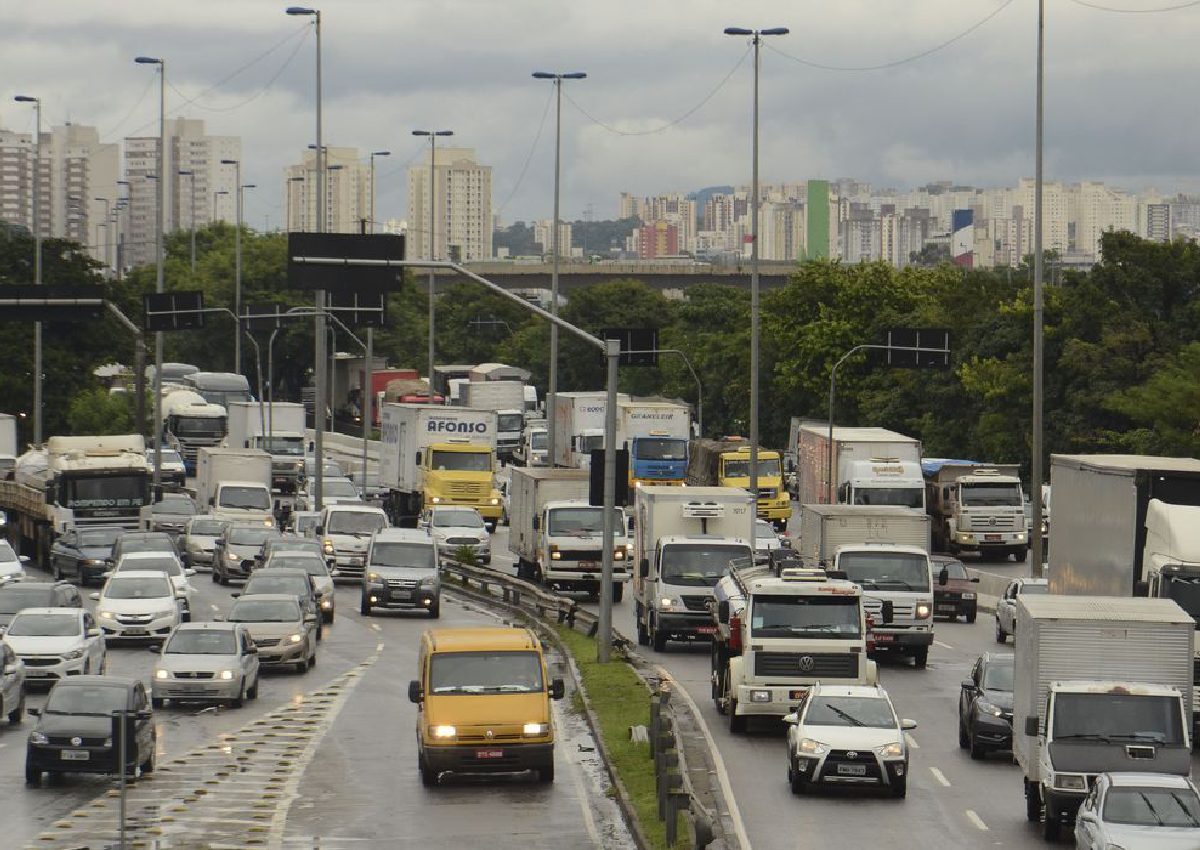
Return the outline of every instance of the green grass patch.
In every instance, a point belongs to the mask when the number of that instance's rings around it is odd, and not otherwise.
[[[630,739],[629,728],[635,725],[649,725],[650,691],[615,651],[612,660],[606,664],[597,663],[597,641],[564,626],[557,626],[558,635],[574,658],[590,703],[599,723],[599,731],[614,767],[631,799],[632,806],[651,847],[657,850],[667,850],[664,823],[658,819],[653,760],[649,756],[648,744],[634,744]]]

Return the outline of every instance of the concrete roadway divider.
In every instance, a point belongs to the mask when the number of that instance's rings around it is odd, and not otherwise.
[[[966,567],[968,574],[973,578],[978,578],[977,595],[978,608],[983,611],[994,612],[997,602],[1015,576],[990,573],[976,568]]]

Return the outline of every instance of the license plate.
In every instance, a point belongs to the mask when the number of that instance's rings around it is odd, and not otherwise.
[[[392,591],[390,595],[393,600],[402,600],[406,601],[412,599],[412,593],[408,591]]]
[[[866,776],[866,766],[858,764],[837,764],[837,773],[841,775],[858,776]]]
[[[90,759],[90,752],[86,750],[61,750],[61,756],[62,760],[71,761],[85,761]]]
[[[789,700],[803,700],[807,698],[808,692],[807,690],[791,690],[789,693]]]
[[[939,612],[943,612],[947,613],[956,611],[956,606],[952,604],[940,604],[935,606],[935,610]]]
[[[579,567],[582,569],[586,569],[593,570],[599,567],[598,563],[594,561],[579,561]]]
[[[872,636],[876,643],[883,643],[894,642],[895,636],[891,634],[884,634],[877,633]]]
[[[716,626],[702,626],[696,628],[695,631],[696,634],[701,634],[710,635],[716,633]]]
[[[150,632],[146,629],[134,628],[128,628],[123,630],[122,634],[126,636],[148,636]]]
[[[35,678],[46,677],[51,674],[47,671],[26,668],[26,678]]]
[[[501,749],[482,749],[476,751],[476,759],[499,759],[504,757],[504,751]]]
[[[1000,542],[1002,539],[1002,535],[998,534],[985,534],[984,537],[985,541],[992,542]]]

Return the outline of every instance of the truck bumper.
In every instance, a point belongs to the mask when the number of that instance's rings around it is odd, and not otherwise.
[[[694,640],[698,639],[709,640],[715,635],[716,631],[711,615],[695,613],[655,611],[656,630],[665,634],[669,639],[682,640]]]
[[[1050,788],[1043,785],[1042,789],[1043,801],[1047,817],[1055,816],[1068,823],[1073,822],[1080,806],[1087,792],[1074,792]]]
[[[791,503],[787,497],[771,499],[759,499],[757,505],[757,514],[759,518],[777,523],[785,523],[791,518]]]
[[[795,684],[785,685],[774,684],[770,685],[739,685],[736,691],[737,706],[736,715],[765,716],[781,717],[795,710],[798,704],[806,697],[811,685],[807,684]],[[861,684],[861,682],[848,680],[844,681],[823,679],[822,684]]]
[[[905,650],[932,646],[934,635],[932,630],[899,629],[895,630],[876,630],[872,632],[876,650],[889,649],[896,649]]]
[[[1028,545],[1028,535],[1023,532],[983,533],[955,531],[953,542],[959,549],[966,551],[990,551],[998,549],[1009,549]]]
[[[598,586],[603,578],[600,570],[589,570],[585,571],[556,569],[543,569],[543,579],[545,583],[557,585],[564,587],[589,587]],[[612,578],[613,584],[622,584],[629,581],[631,577],[629,571],[618,571],[614,569]]]

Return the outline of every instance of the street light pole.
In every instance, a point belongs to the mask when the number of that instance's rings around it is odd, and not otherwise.
[[[754,530],[758,512],[759,392],[760,321],[759,296],[759,87],[761,43],[763,36],[786,35],[789,31],[785,26],[758,30],[728,27],[723,32],[728,35],[751,36],[754,49],[752,142],[751,231],[751,305],[750,406],[749,489],[755,500],[755,509],[750,516],[750,545],[754,544]]]
[[[551,240],[552,262],[551,295],[551,314],[557,316],[559,295],[560,236],[560,176],[562,83],[564,79],[579,80],[587,78],[585,72],[558,73],[538,71],[531,74],[535,79],[552,80],[555,86],[556,106],[556,132],[554,170],[553,227]],[[557,323],[550,323],[550,350],[548,383],[545,406],[547,425],[547,456],[552,467],[555,463],[556,433],[555,399],[557,391],[558,353],[559,344]],[[606,445],[606,451],[615,447]]]
[[[326,335],[325,309],[326,305],[325,290],[317,290],[314,295],[315,303],[314,387],[313,400],[314,428],[314,451],[315,455],[313,496],[315,510],[320,511],[323,507],[323,449],[325,422],[323,403]],[[316,133],[315,142],[315,163],[317,183],[317,232],[322,233],[326,231],[325,189],[324,184],[324,152],[322,128],[321,12],[313,8],[293,6],[286,9],[287,15],[312,17],[315,31],[316,52],[315,104]]]
[[[1043,540],[1041,528],[1044,424],[1043,419],[1044,383],[1043,294],[1043,153],[1045,0],[1038,1],[1035,144],[1034,300],[1033,354],[1034,358],[1032,428],[1031,488],[1031,576],[1043,577]]]
[[[373,426],[374,407],[373,376],[373,327],[366,328],[366,350],[360,411],[362,418],[362,486],[365,498],[368,449],[368,444]],[[374,233],[376,228],[376,180],[375,161],[376,157],[386,157],[391,155],[390,151],[383,150],[370,152],[370,191],[371,199],[369,232]],[[432,373],[429,378],[432,387]]]
[[[34,275],[34,283],[39,286],[42,282],[42,231],[40,217],[41,201],[40,197],[41,169],[40,152],[41,116],[41,98],[23,95],[18,95],[14,97],[15,102],[33,103],[35,108],[35,131],[33,143],[34,155],[34,173],[32,186],[33,198],[32,211],[35,242]],[[38,446],[42,444],[43,415],[43,353],[42,324],[39,320],[34,327],[34,390],[33,413],[33,443]]]
[[[241,262],[241,236],[243,216],[243,198],[241,178],[241,165],[240,160],[222,159],[219,164],[235,166],[235,206],[236,210],[235,219],[236,223],[235,232],[235,295],[234,300],[235,328],[234,371],[240,374],[242,361],[241,356],[241,285],[242,281]]]
[[[189,219],[190,239],[190,269],[192,274],[195,275],[196,263],[196,238],[195,215],[195,170],[179,170],[178,175],[189,177],[190,183]]]
[[[219,196],[227,195],[230,193],[226,190],[220,190],[218,191],[214,191],[212,200],[213,202],[212,223],[217,222],[217,200]]]
[[[112,205],[110,199],[103,197],[96,197],[92,200],[96,202],[101,202],[105,204],[104,220],[105,234],[105,239],[102,246],[102,251],[103,261],[106,265],[110,265],[109,248],[112,235],[112,231],[110,223],[111,209]]]
[[[436,212],[436,138],[452,136],[453,130],[412,130],[412,136],[428,136],[431,146],[429,184],[430,200],[429,207],[430,215],[427,229],[429,241],[429,260],[436,260],[436,230],[434,224]],[[430,266],[428,282],[428,380],[431,396],[434,378],[433,374],[436,354],[435,339],[435,270]]]
[[[165,146],[165,61],[160,58],[140,56],[135,58],[135,63],[156,65],[159,71],[160,83],[160,104],[159,139],[157,169],[156,256],[156,294],[164,292],[164,233],[165,191],[166,183],[164,170],[166,157]],[[153,485],[156,496],[161,488],[162,385],[163,336],[161,331],[155,331],[155,342],[154,414],[152,425],[154,436],[154,456]]]

